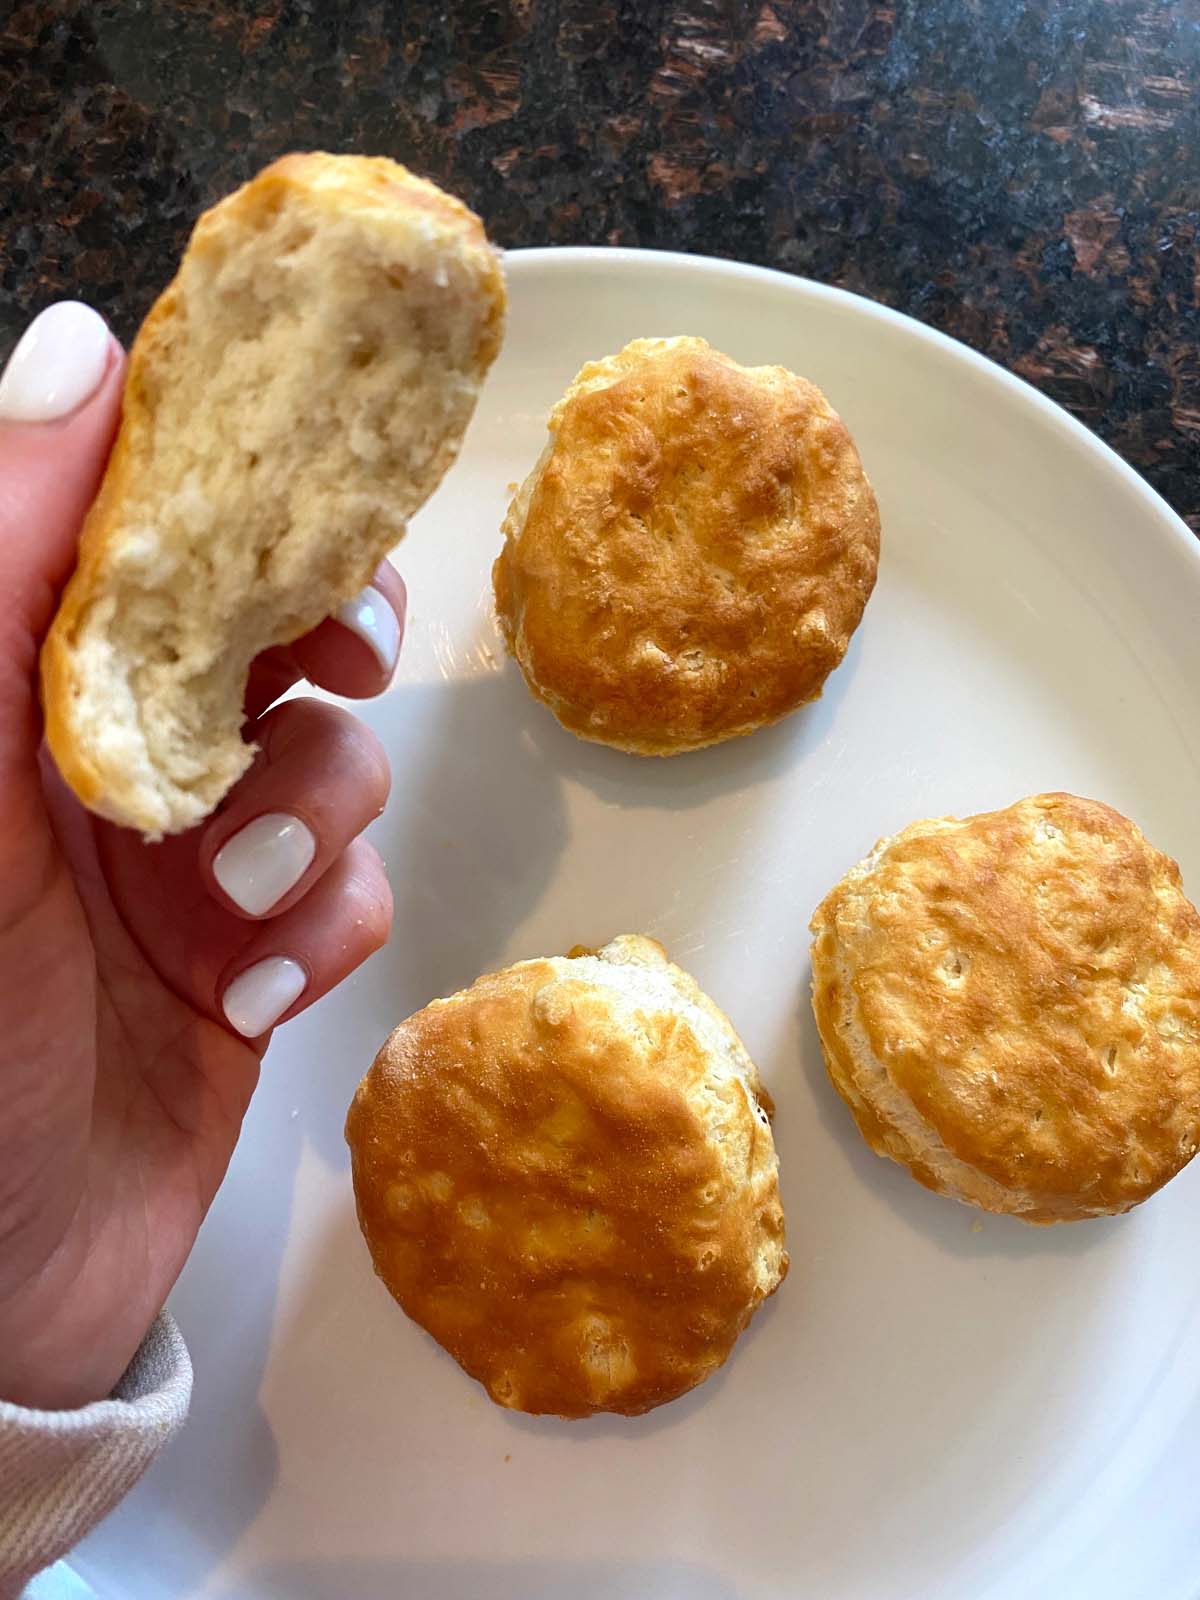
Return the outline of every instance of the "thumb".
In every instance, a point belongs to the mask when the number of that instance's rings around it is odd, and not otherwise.
[[[0,377],[0,594],[5,598],[0,614],[0,762],[6,767],[15,755],[31,760],[40,737],[36,682],[37,652],[56,607],[59,593],[74,564],[80,526],[102,477],[119,414],[124,358],[119,345],[97,313],[77,302],[62,302],[47,309],[28,327]]]
[[[0,876],[12,880],[14,860],[34,869],[48,844],[37,759],[41,728],[37,680],[38,650],[74,562],[80,526],[102,477],[119,414],[124,361],[120,347],[98,314],[75,301],[49,307],[29,326],[0,377],[0,635],[0,845]]]
[[[79,527],[100,483],[119,413],[124,359],[120,347],[99,314],[78,302],[61,302],[50,307],[33,321],[14,350],[0,378],[0,593],[6,598],[2,629],[25,632],[36,646],[50,622],[60,590],[74,563]]]

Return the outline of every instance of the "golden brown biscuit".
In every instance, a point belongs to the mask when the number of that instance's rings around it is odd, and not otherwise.
[[[637,754],[672,755],[752,732],[815,698],[843,655],[874,585],[879,549],[878,508],[849,433],[815,386],[780,367],[743,368],[696,337],[634,341],[617,355],[584,367],[549,417],[550,443],[510,506],[493,578],[498,616],[508,645],[533,691],[574,734]]]
[[[346,1118],[359,1220],[380,1277],[398,1301],[504,1407],[573,1418],[601,1411],[637,1414],[683,1394],[721,1365],[756,1308],[781,1282],[788,1266],[769,1109],[754,1066],[724,1015],[652,940],[626,935],[594,954],[523,962],[427,1007],[396,1028],[360,1085]]]
[[[882,843],[823,900],[812,921],[814,1008],[830,1074],[872,1148],[908,1167],[925,1186],[983,1208],[1043,1223],[1123,1212],[1153,1194],[1191,1159],[1200,1141],[1200,916],[1183,894],[1177,864],[1150,846],[1133,823],[1104,804],[1054,792],[978,816],[919,821]]]

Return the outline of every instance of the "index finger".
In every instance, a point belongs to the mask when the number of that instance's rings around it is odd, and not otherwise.
[[[386,560],[377,569],[369,586],[311,632],[295,642],[263,653],[253,665],[247,689],[245,708],[247,719],[254,720],[302,677],[328,692],[347,698],[367,698],[382,692],[392,678],[404,630],[407,590],[398,572]]]

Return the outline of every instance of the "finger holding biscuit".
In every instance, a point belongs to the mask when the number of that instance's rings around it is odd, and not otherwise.
[[[352,699],[367,699],[385,690],[396,667],[405,626],[408,595],[402,578],[388,560],[377,568],[369,584],[310,632],[292,644],[263,652],[251,667],[244,706],[248,718],[256,718],[302,678],[333,694]]]
[[[258,1038],[277,1022],[307,1007],[385,942],[390,927],[391,899],[383,866],[373,848],[357,836],[383,809],[391,782],[386,756],[374,734],[346,710],[312,699],[297,699],[272,708],[253,728],[259,751],[250,770],[207,825],[150,845],[132,831],[97,821],[96,838],[109,892],[125,926],[168,984],[198,1010],[247,1037]]]

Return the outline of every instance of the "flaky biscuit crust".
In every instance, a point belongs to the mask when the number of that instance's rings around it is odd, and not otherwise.
[[[504,524],[505,544],[493,571],[498,616],[507,642],[534,692],[574,734],[639,754],[671,755],[751,732],[815,698],[843,656],[875,582],[880,532],[876,501],[848,431],[816,387],[780,367],[744,368],[697,338],[634,341],[617,356],[584,367],[550,417],[548,448],[514,499]]]
[[[814,1008],[830,1074],[873,1148],[909,1167],[920,1183],[987,1209],[1047,1223],[1126,1211],[1155,1192],[1190,1160],[1200,1141],[1200,917],[1182,892],[1178,866],[1148,843],[1130,820],[1100,802],[1059,793],[1030,797],[1006,809],[967,818],[919,821],[880,845],[829,894],[812,918]]]
[[[651,941],[628,937],[606,947],[600,958],[669,973],[681,997],[713,1018],[744,1063],[744,1076],[715,1081],[707,1051],[686,1019],[649,1007],[632,1016],[573,959],[531,961],[480,979],[469,989],[420,1011],[394,1031],[360,1086],[346,1120],[359,1220],[381,1278],[408,1314],[427,1329],[502,1406],[575,1418],[600,1410],[637,1414],[680,1395],[720,1366],[757,1306],[780,1283],[787,1266],[774,1148],[755,1072],[726,1019]]]

